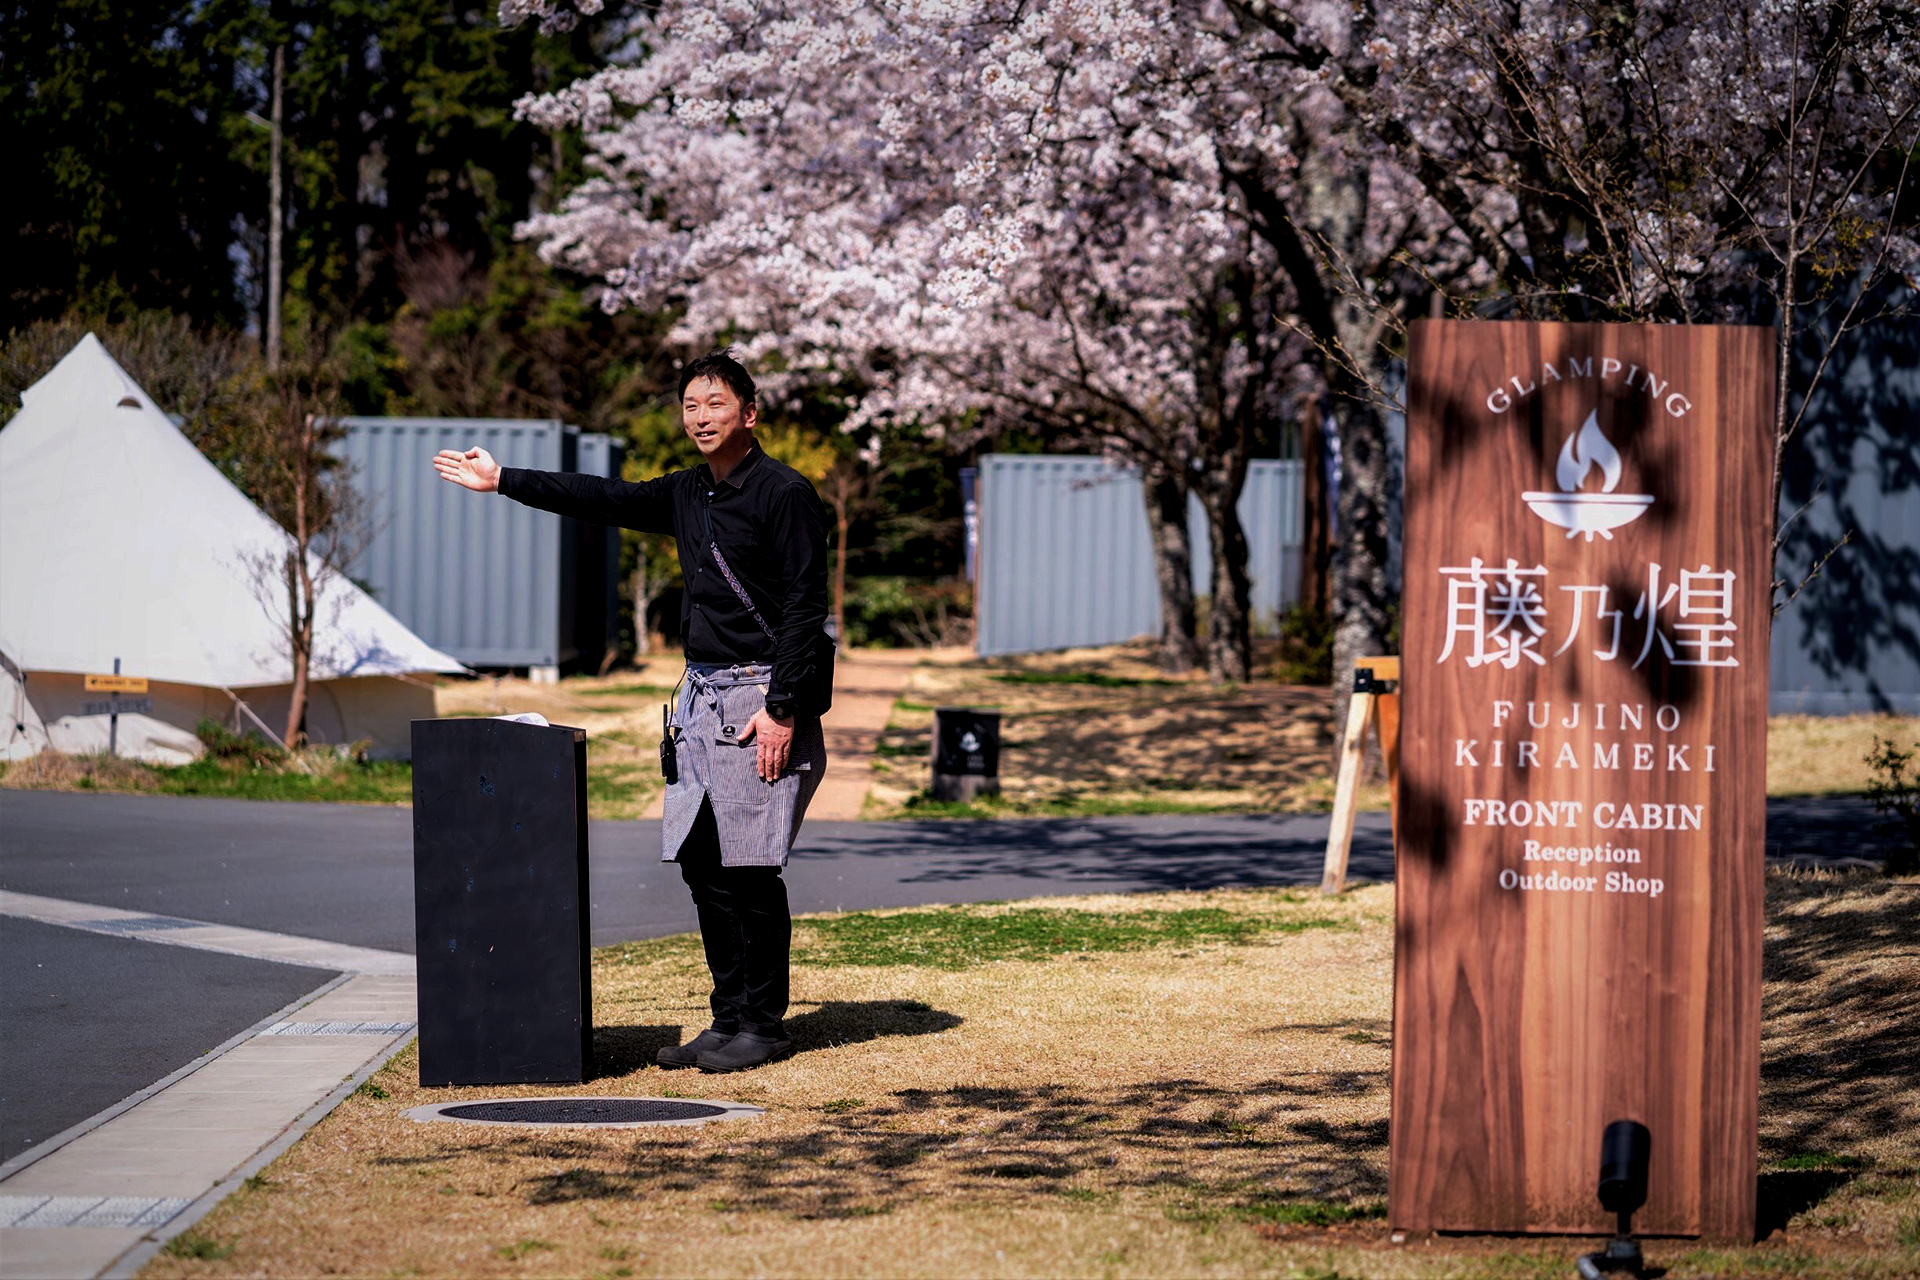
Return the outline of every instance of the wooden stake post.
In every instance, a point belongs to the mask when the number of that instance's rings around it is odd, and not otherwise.
[[[1339,893],[1344,888],[1357,807],[1357,791],[1369,726],[1377,730],[1390,788],[1396,793],[1399,773],[1400,659],[1396,656],[1357,659],[1355,669],[1355,688],[1350,704],[1340,759],[1334,806],[1327,844],[1321,890],[1325,894]],[[1397,836],[1397,797],[1394,806],[1394,823]]]

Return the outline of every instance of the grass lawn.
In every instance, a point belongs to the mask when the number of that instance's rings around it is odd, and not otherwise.
[[[130,791],[174,795],[206,795],[240,799],[383,803],[411,803],[411,764],[397,761],[350,762],[329,751],[304,752],[298,765],[285,758],[269,763],[209,755],[184,766],[155,766],[99,755],[67,756],[45,752],[22,761],[0,762],[0,787],[77,791]]]
[[[516,679],[442,680],[436,686],[436,712],[443,717],[478,716],[535,711],[555,722],[588,730],[588,803],[590,819],[638,819],[662,785],[658,767],[660,709],[681,669],[677,657],[611,677],[571,677],[555,685]],[[182,767],[154,766],[96,756],[66,757],[45,753],[21,762],[0,762],[0,787],[127,791],[249,799],[411,804],[412,766],[405,761],[343,761],[330,746],[302,751],[300,761],[204,757]]]
[[[1331,697],[1326,689],[1258,682],[1216,687],[1199,676],[1168,678],[1154,668],[1145,645],[980,660],[928,660],[915,668],[876,747],[872,785],[863,815],[873,819],[1325,811],[1333,799]],[[638,819],[661,788],[657,759],[661,707],[681,671],[679,657],[664,654],[635,671],[542,684],[517,679],[442,680],[436,690],[437,713],[447,717],[531,711],[589,732],[589,815],[596,819]],[[408,803],[411,796],[411,767],[399,761],[352,764],[323,748],[305,755],[306,767],[204,759],[177,769],[82,757],[0,763],[0,786],[139,791],[246,798]],[[1907,745],[1920,741],[1920,716],[1780,717],[1769,725],[1769,795],[1799,796],[1864,792],[1869,777],[1864,758],[1877,734]],[[1003,794],[968,804],[935,803],[926,794],[934,708],[953,704],[1001,710]],[[1385,810],[1390,796],[1377,768],[1359,796],[1363,809]]]
[[[1259,680],[1243,685],[1211,685],[1201,673],[1169,678],[1152,665],[1150,645],[1134,644],[959,662],[925,662],[915,669],[877,746],[873,785],[863,816],[875,818],[1123,815],[1153,813],[1305,812],[1328,809],[1333,799],[1331,697],[1328,690]],[[1001,795],[966,804],[933,803],[926,794],[934,708],[940,706],[967,706],[1001,711]],[[1377,778],[1362,790],[1367,807],[1385,809],[1389,796]]]
[[[693,937],[604,948],[595,952],[596,1042],[603,1078],[573,1089],[420,1089],[411,1049],[141,1273],[145,1276],[959,1276],[1566,1276],[1584,1240],[1450,1237],[1391,1242],[1385,1224],[1392,925],[1390,889],[1374,885],[1330,901],[1296,891],[1211,891],[809,917],[796,921],[792,1060],[733,1078],[667,1072],[648,1065],[654,1051],[704,1026],[706,977]],[[1920,1273],[1920,1009],[1920,950],[1911,927],[1920,882],[1773,872],[1769,877],[1761,1119],[1763,1242],[1738,1249],[1652,1241],[1649,1259],[1671,1276],[1911,1276]],[[729,1098],[766,1107],[765,1117],[702,1127],[628,1131],[490,1130],[403,1120],[406,1107],[464,1097],[556,1093]]]
[[[1091,816],[1152,813],[1324,812],[1333,801],[1331,696],[1327,690],[1259,681],[1233,686],[1213,686],[1199,676],[1168,678],[1152,666],[1147,645],[1131,645],[960,662],[924,663],[915,670],[877,746],[874,784],[863,816],[872,818],[1052,816]],[[1864,792],[1870,774],[1864,761],[1876,734],[1908,745],[1920,741],[1920,717],[1874,716],[1830,717],[1776,716],[1769,721],[1769,795],[1802,796]],[[966,706],[1002,712],[1001,795],[966,804],[935,802],[927,794],[934,709],[939,706]],[[1376,763],[1359,796],[1362,809],[1388,809],[1390,795]]]

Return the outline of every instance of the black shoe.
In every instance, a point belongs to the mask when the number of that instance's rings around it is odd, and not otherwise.
[[[733,1037],[725,1045],[700,1053],[694,1063],[703,1071],[713,1073],[733,1072],[753,1068],[788,1056],[792,1050],[791,1040],[744,1032]]]
[[[734,1034],[722,1032],[709,1028],[703,1030],[691,1041],[685,1045],[664,1047],[656,1053],[656,1063],[667,1068],[684,1068],[694,1066],[698,1057],[705,1053],[723,1048],[736,1038]]]

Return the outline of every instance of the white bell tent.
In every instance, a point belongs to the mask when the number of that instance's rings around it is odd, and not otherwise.
[[[116,751],[151,763],[185,763],[204,749],[191,730],[203,716],[241,730],[283,731],[292,690],[284,587],[262,583],[259,566],[283,558],[292,540],[191,443],[90,333],[23,396],[21,411],[0,430],[0,711],[6,731],[0,758],[24,758],[48,746],[68,754],[106,749],[109,717],[86,712],[109,695],[85,689],[85,675],[120,672],[148,680],[148,712],[118,716]],[[466,671],[462,663],[428,645],[347,578],[334,573],[323,584],[317,602],[307,724],[310,741],[337,743],[370,738],[374,757],[403,758],[410,752],[410,720],[435,715],[429,673]]]

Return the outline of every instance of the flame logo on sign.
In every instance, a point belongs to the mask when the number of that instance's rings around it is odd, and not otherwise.
[[[1612,530],[1641,516],[1654,500],[1651,495],[1614,493],[1622,474],[1622,458],[1600,428],[1596,410],[1590,411],[1579,430],[1569,434],[1559,453],[1555,475],[1562,493],[1524,492],[1522,498],[1534,512],[1550,523],[1567,530],[1567,537],[1583,534],[1590,543],[1596,535],[1612,540]],[[1599,493],[1581,492],[1594,466],[1600,469],[1602,486]]]
[[[1617,487],[1621,474],[1621,461],[1619,453],[1600,430],[1596,410],[1590,412],[1579,431],[1569,435],[1560,452],[1557,467],[1557,477],[1560,488],[1568,494],[1580,490],[1590,469],[1596,464],[1601,468],[1603,476],[1602,492],[1611,493]]]

